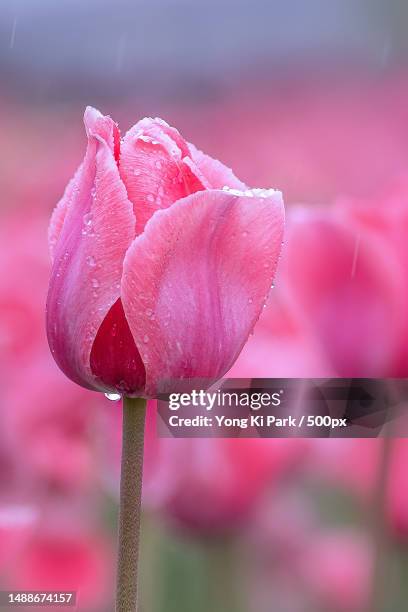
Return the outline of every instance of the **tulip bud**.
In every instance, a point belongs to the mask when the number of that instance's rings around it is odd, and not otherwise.
[[[68,186],[51,219],[49,234],[53,266],[47,302],[47,329],[50,348],[60,368],[75,382],[90,389],[143,397],[153,397],[168,387],[168,380],[220,378],[233,364],[258,319],[272,284],[282,243],[284,215],[281,193],[271,190],[249,189],[219,162],[205,155],[186,142],[177,131],[159,119],[142,119],[120,140],[116,123],[89,107],[84,114],[88,143],[84,160]]]

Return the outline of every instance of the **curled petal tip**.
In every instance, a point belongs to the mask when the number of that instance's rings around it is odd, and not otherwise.
[[[89,135],[98,120],[103,118],[102,113],[97,109],[91,106],[87,106],[84,113],[84,118],[83,118],[86,130]]]

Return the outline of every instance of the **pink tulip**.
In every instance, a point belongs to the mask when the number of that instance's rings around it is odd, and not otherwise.
[[[85,116],[88,145],[84,160],[55,210],[50,223],[50,248],[54,261],[47,304],[47,328],[50,347],[59,367],[78,384],[95,390],[116,391],[137,396],[151,396],[166,388],[165,381],[186,378],[219,378],[231,367],[258,319],[272,282],[281,248],[283,228],[283,205],[280,193],[272,190],[250,190],[219,162],[210,158],[185,142],[178,132],[159,119],[144,119],[129,130],[121,142],[115,122],[88,107]]]

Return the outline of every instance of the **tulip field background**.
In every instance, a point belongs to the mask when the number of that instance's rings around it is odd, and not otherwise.
[[[408,377],[408,7],[404,1],[314,0],[306,3],[212,0],[97,1],[1,0],[0,13],[0,590],[76,590],[82,612],[111,612],[113,607],[119,469],[121,405],[68,381],[52,360],[45,336],[44,311],[50,266],[46,241],[49,216],[84,153],[85,143],[82,114],[88,103],[111,115],[125,130],[143,116],[161,116],[198,147],[227,164],[247,185],[282,189],[288,216],[284,249],[272,295],[255,331],[229,375],[237,377]],[[403,439],[229,440],[225,439],[156,439],[154,403],[150,401],[145,459],[142,551],[141,610],[155,612],[403,612],[408,604],[408,442]]]

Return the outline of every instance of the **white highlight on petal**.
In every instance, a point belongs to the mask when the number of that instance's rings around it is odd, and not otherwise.
[[[282,192],[271,188],[269,189],[264,189],[258,188],[250,189],[242,191],[237,189],[229,188],[231,187],[224,185],[222,190],[236,196],[267,198],[275,196],[279,196],[282,197]]]

